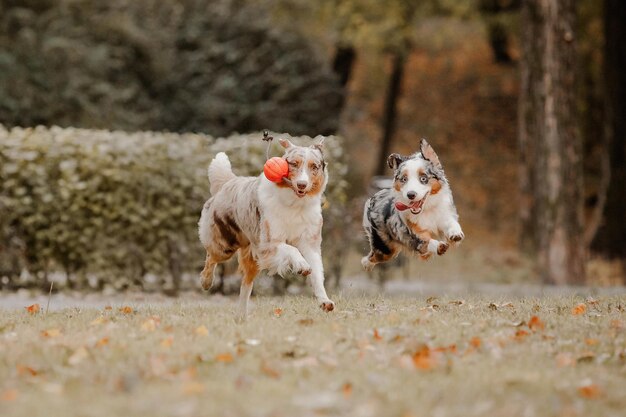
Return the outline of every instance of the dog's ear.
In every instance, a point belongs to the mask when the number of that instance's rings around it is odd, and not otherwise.
[[[280,145],[284,148],[287,149],[294,146],[288,139],[284,138],[280,138],[279,141]]]
[[[397,169],[400,164],[408,159],[409,158],[396,153],[390,154],[387,160],[388,166],[392,169]]]
[[[311,148],[319,150],[323,155],[324,153],[324,148],[325,150],[324,143],[325,139],[324,137],[320,137],[322,138],[316,143],[310,146]]]
[[[424,159],[432,163],[438,168],[443,168],[438,157],[431,145],[424,139],[422,139],[420,145],[420,151]]]

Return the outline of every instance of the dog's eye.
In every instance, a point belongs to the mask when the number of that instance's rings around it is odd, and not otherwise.
[[[421,175],[419,179],[422,184],[427,184],[428,182],[428,177],[425,175]]]
[[[289,166],[296,168],[298,167],[298,163],[295,161],[288,161]]]
[[[401,177],[400,177],[399,181],[402,183],[406,183],[408,179],[407,176],[403,176]]]

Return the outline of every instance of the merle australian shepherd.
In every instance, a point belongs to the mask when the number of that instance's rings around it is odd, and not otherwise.
[[[278,183],[271,182],[262,174],[256,177],[241,177],[234,174],[226,153],[218,153],[209,166],[208,173],[212,197],[205,203],[199,223],[199,237],[206,250],[205,267],[201,274],[201,282],[204,289],[210,289],[216,265],[227,260],[237,253],[240,271],[243,275],[240,292],[240,316],[245,319],[253,282],[259,271],[266,270],[270,274],[284,274],[291,271],[308,277],[315,295],[323,310],[332,311],[335,305],[327,296],[324,286],[324,273],[321,254],[322,228],[321,198],[328,181],[328,172],[323,153],[323,139],[312,146],[297,146],[286,139],[280,139],[280,143],[285,149],[283,157],[289,165],[289,173],[286,181]]]
[[[394,259],[403,249],[418,254],[426,260],[433,254],[442,255],[447,251],[450,243],[458,243],[464,239],[464,234],[458,221],[458,215],[454,205],[451,190],[438,157],[426,140],[422,139],[419,152],[410,156],[402,156],[398,154],[391,154],[388,158],[389,167],[395,170],[393,188],[380,190],[365,203],[363,223],[370,245],[370,253],[361,260],[364,269],[370,270],[377,264]]]

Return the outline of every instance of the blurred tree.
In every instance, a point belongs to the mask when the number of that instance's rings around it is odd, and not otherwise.
[[[626,231],[626,223],[624,219],[626,212],[626,120],[623,113],[626,106],[626,3],[622,0],[604,0],[604,34],[605,38],[604,55],[605,111],[605,132],[610,158],[610,174],[611,178],[608,190],[603,222],[600,227],[592,247],[611,258],[626,259],[626,247],[623,242]]]
[[[281,30],[272,26],[264,4],[237,0],[152,0],[93,2],[30,0],[26,2],[0,0],[0,121],[8,125],[52,124],[135,130],[200,131],[222,136],[234,131],[259,130],[266,127],[295,134],[327,134],[337,131],[341,91],[328,59],[314,49],[312,42],[295,31]]]
[[[521,189],[523,195],[521,213],[525,245],[536,251],[543,281],[551,284],[585,283],[584,261],[582,189],[583,185],[581,157],[582,146],[577,127],[575,91],[575,7],[573,0],[557,0],[549,2],[538,0],[524,0],[522,10],[523,31],[522,36],[523,52],[521,64],[521,83],[519,140],[521,149]]]
[[[480,0],[478,4],[478,9],[485,17],[488,38],[494,57],[495,62],[504,64],[512,62],[512,58],[510,54],[510,16],[511,12],[517,12],[521,5],[521,0]]]

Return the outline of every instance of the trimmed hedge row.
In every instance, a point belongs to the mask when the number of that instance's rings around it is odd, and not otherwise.
[[[144,286],[147,281],[160,288],[177,288],[184,273],[196,274],[202,267],[203,255],[197,236],[197,223],[203,203],[209,196],[209,185],[206,173],[208,163],[218,151],[227,151],[235,171],[239,175],[258,175],[265,160],[265,144],[260,133],[217,139],[205,135],[146,132],[128,132],[51,127],[6,129],[0,124],[0,287],[13,288],[26,285],[46,285],[57,274],[71,287],[123,288],[134,283]],[[325,216],[341,215],[345,197],[347,169],[339,137],[329,137],[326,141],[331,177],[327,194],[331,203]],[[313,141],[307,137],[295,137],[293,142],[303,144]],[[273,154],[280,154],[279,145],[274,143]],[[341,220],[327,222],[341,228]]]

